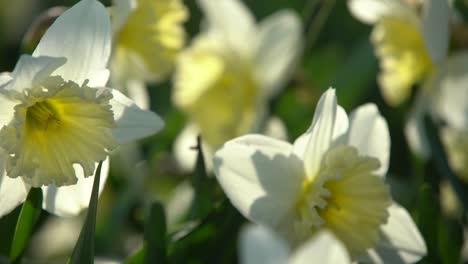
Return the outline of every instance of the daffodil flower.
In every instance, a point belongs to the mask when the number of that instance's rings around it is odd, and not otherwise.
[[[115,45],[111,59],[110,68],[112,73],[111,80],[114,87],[127,92],[129,96],[144,105],[148,105],[145,93],[144,81],[164,80],[172,72],[177,56],[185,44],[185,32],[182,24],[188,19],[188,11],[181,0],[115,0],[111,9],[112,23]]]
[[[109,72],[106,68],[111,49],[110,26],[109,17],[103,5],[94,0],[83,0],[62,14],[47,31],[32,54],[21,56],[11,75],[0,76],[0,143],[3,168],[0,184],[0,215],[4,215],[24,200],[29,187],[42,187],[44,195],[44,209],[59,215],[75,214],[88,205],[93,180],[84,178],[93,175],[98,162],[106,159],[109,153],[119,145],[153,134],[162,128],[163,122],[156,114],[142,110],[117,90],[104,87],[109,77]],[[107,175],[106,165],[103,172],[103,181]]]
[[[404,263],[417,261],[426,254],[426,245],[407,211],[392,201],[388,187],[384,181],[384,176],[388,168],[390,147],[389,133],[386,121],[380,115],[375,105],[367,104],[356,109],[350,116],[349,120],[344,110],[336,104],[335,89],[328,89],[320,99],[310,128],[292,144],[260,135],[248,135],[231,140],[215,153],[214,170],[219,183],[234,206],[247,218],[255,223],[264,225],[278,231],[294,246],[299,245],[313,236],[319,230],[328,229],[343,243],[352,259],[364,259],[375,262],[393,257],[399,258]]]
[[[427,159],[431,154],[425,131],[424,120],[424,115],[428,115],[438,122],[446,124],[441,129],[441,138],[443,142],[452,168],[464,181],[468,182],[468,72],[468,52],[459,52],[451,55],[444,64],[442,64],[438,72],[426,81],[424,89],[417,96],[416,101],[411,110],[408,121],[405,128],[405,132],[412,149],[423,158]]]
[[[291,11],[281,11],[267,18],[257,26],[254,18],[241,1],[233,0],[199,0],[199,4],[206,18],[204,31],[193,40],[191,44],[179,57],[176,68],[173,98],[174,104],[187,114],[190,123],[199,130],[203,139],[211,148],[215,149],[223,144],[228,139],[253,131],[259,131],[260,122],[264,117],[268,100],[280,90],[289,76],[299,52],[301,44],[301,28],[300,21],[296,14]]]
[[[324,264],[348,264],[352,263],[349,255],[344,245],[330,232],[326,231],[322,231],[315,235],[296,250],[291,252],[287,242],[268,228],[260,225],[249,225],[241,230],[239,247],[240,263],[245,264],[265,263],[278,264],[308,264],[312,262]]]
[[[351,12],[355,17],[365,23],[375,25],[371,34],[371,40],[374,46],[375,52],[380,61],[381,71],[378,78],[382,94],[387,103],[393,106],[398,105],[405,101],[411,93],[411,87],[420,81],[438,65],[445,60],[448,48],[449,32],[449,18],[450,8],[447,0],[428,0],[422,1],[400,0],[348,0],[348,5]]]

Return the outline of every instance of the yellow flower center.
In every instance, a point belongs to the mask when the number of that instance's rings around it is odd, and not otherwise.
[[[257,85],[253,78],[251,69],[249,65],[233,54],[222,54],[217,51],[216,44],[209,39],[198,39],[193,46],[181,55],[176,80],[176,90],[174,95],[175,103],[187,113],[192,121],[200,128],[202,136],[206,143],[216,149],[229,139],[247,133],[253,129],[257,110]]]
[[[432,64],[421,33],[416,23],[409,19],[405,19],[401,17],[385,17],[380,20],[372,31],[371,39],[374,45],[376,55],[380,60],[381,69],[382,71],[379,76],[379,81],[384,98],[388,104],[395,106],[403,102],[410,95],[412,85],[421,80],[424,74],[431,70]]]
[[[109,150],[115,148],[116,144],[111,132],[115,124],[109,101],[112,97],[110,93],[105,91],[101,93],[85,84],[81,87],[71,81],[65,82],[59,77],[49,77],[44,83],[32,88],[25,89],[23,93],[12,95],[19,102],[15,107],[14,119],[0,130],[0,147],[6,150],[9,155],[7,166],[7,175],[14,178],[20,176],[27,182],[35,187],[52,184],[57,186],[75,184],[77,180],[75,172],[74,164],[79,164],[82,168],[85,176],[93,175],[96,162],[105,159]]]
[[[125,24],[118,33],[117,42],[117,46],[114,57],[116,61],[122,69],[123,74],[128,70],[133,71],[141,71],[141,68],[131,69],[139,64],[143,64],[148,69],[150,73],[158,76],[162,76],[168,74],[172,70],[175,58],[180,49],[183,48],[185,41],[185,35],[184,30],[181,24],[188,18],[188,12],[180,0],[137,0],[136,7],[129,16]],[[135,62],[131,65],[128,65],[130,62]]]
[[[379,238],[379,227],[387,222],[388,214],[387,209],[391,201],[389,190],[381,178],[372,173],[380,166],[378,159],[358,155],[356,148],[342,145],[334,148],[327,152],[319,174],[314,180],[304,182],[304,190],[296,206],[296,222],[294,223],[296,232],[306,239],[320,228],[328,228],[345,244],[351,255],[356,256],[364,253],[366,249],[375,246]]]

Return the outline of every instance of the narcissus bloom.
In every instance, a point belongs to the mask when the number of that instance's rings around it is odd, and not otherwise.
[[[115,0],[111,10],[115,45],[111,61],[112,80],[117,79],[120,81],[140,79],[149,80],[155,79],[160,80],[166,78],[168,74],[172,71],[177,56],[180,50],[184,47],[185,41],[185,33],[182,25],[188,18],[188,12],[181,0]]]
[[[271,97],[278,92],[288,78],[301,46],[301,28],[300,21],[296,14],[290,11],[281,11],[267,18],[257,26],[253,17],[241,1],[233,0],[200,0],[199,4],[206,17],[205,30],[195,38],[189,47],[181,53],[176,66],[173,100],[176,106],[187,114],[190,123],[199,130],[205,143],[214,149],[220,146],[227,140],[246,133],[259,130],[260,122],[265,116],[266,104]]]
[[[344,244],[353,259],[369,258],[374,261],[392,256],[398,256],[406,262],[415,262],[427,253],[425,243],[411,218],[406,211],[392,201],[388,187],[383,180],[389,163],[390,141],[387,123],[380,115],[375,105],[369,104],[360,107],[351,114],[349,120],[343,109],[336,104],[335,90],[329,89],[320,99],[310,128],[292,144],[260,135],[248,135],[228,141],[222,148],[215,153],[214,168],[217,179],[234,206],[247,218],[256,223],[268,226],[281,233],[292,245],[297,246],[312,237],[319,230],[328,229]]]
[[[413,150],[424,158],[428,158],[430,154],[430,149],[426,137],[423,116],[428,115],[438,123],[445,124],[441,129],[441,138],[445,146],[451,167],[464,181],[468,182],[468,52],[459,52],[451,55],[434,76],[426,81],[424,88],[418,95],[411,111],[410,116],[405,129],[406,135]]]
[[[324,264],[348,264],[352,263],[349,254],[344,246],[332,233],[325,231],[319,232],[296,250],[291,253],[287,242],[277,235],[271,230],[263,226],[257,225],[250,225],[242,229],[240,237],[240,243],[239,247],[240,263],[245,264],[267,263],[278,264],[308,264],[312,262]]]
[[[111,49],[110,22],[105,7],[95,0],[83,0],[61,15],[45,34],[31,56],[22,54],[12,74],[0,76],[0,145],[5,166],[0,189],[1,216],[6,213],[24,200],[28,187],[44,187],[44,207],[54,213],[60,214],[75,213],[86,206],[91,191],[92,179],[87,181],[83,178],[93,175],[98,162],[106,159],[107,155],[119,145],[152,134],[163,128],[163,122],[156,114],[139,109],[132,101],[116,90],[104,87],[108,79],[109,72],[106,68]],[[58,199],[64,191],[57,186],[76,185],[67,189],[69,197]]]
[[[411,87],[419,81],[436,66],[444,60],[448,50],[449,14],[450,10],[448,0],[429,0],[421,1],[399,0],[348,0],[349,9],[354,16],[365,23],[374,24],[371,38],[376,54],[380,61],[381,69],[378,79],[383,96],[387,103],[394,106],[400,104],[406,100],[411,93]]]

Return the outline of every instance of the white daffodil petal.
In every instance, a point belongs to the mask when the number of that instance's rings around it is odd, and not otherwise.
[[[182,130],[177,137],[173,146],[173,151],[174,157],[180,169],[185,172],[193,172],[195,165],[197,156],[197,152],[195,148],[197,145],[197,137],[200,133],[199,129],[193,124],[188,124]]]
[[[43,195],[43,209],[58,216],[67,217],[77,215],[84,209],[88,207],[90,201],[94,180],[94,176],[84,178],[83,170],[78,165],[74,165],[76,175],[78,179],[78,183],[74,185],[57,187],[52,185],[42,187]],[[108,176],[109,168],[109,159],[107,158],[103,163],[100,177],[99,194],[101,193],[105,185]]]
[[[62,14],[52,25],[44,35],[33,53],[34,57],[42,56],[61,57],[67,58],[67,63],[56,71],[54,73],[63,77],[66,81],[71,80],[81,85],[87,79],[91,77],[92,73],[99,72],[105,69],[110,55],[111,47],[110,22],[108,14],[104,6],[96,0],[82,0]],[[105,85],[105,82],[98,85],[101,86]]]
[[[134,101],[136,105],[140,107],[141,109],[148,110],[150,109],[150,96],[147,88],[144,81],[140,80],[127,80],[126,85],[127,92],[129,97]]]
[[[0,128],[8,124],[14,116],[14,107],[17,103],[8,99],[4,95],[0,94]]]
[[[417,96],[415,101],[409,113],[409,116],[406,122],[404,132],[409,145],[412,151],[419,155],[424,159],[428,159],[430,155],[430,151],[429,142],[428,143],[424,122],[424,115],[429,107],[429,99],[424,93],[424,91],[420,91]]]
[[[449,23],[450,9],[448,0],[425,0],[423,4],[422,27],[424,40],[426,47],[433,62],[440,63],[444,61],[447,55],[449,40]]]
[[[104,69],[102,70],[94,73],[90,73],[88,80],[89,81],[87,85],[91,87],[100,87],[105,86],[110,76],[110,72],[108,69]]]
[[[24,89],[33,87],[35,82],[36,83],[40,82],[44,79],[50,76],[51,73],[61,66],[66,63],[67,60],[64,58],[42,57],[33,57],[29,55],[22,55],[18,61],[13,72],[12,71],[11,77],[14,78],[3,87],[7,90],[12,90],[20,92]]]
[[[368,257],[375,263],[415,263],[428,253],[424,240],[408,212],[402,207],[394,203],[388,208],[390,215],[388,223],[381,227],[381,238],[376,248],[373,249],[368,252],[369,256]]]
[[[359,107],[350,114],[350,127],[348,133],[348,144],[357,148],[360,154],[371,157],[378,158],[380,162],[380,168],[375,173],[380,176],[384,176],[388,170],[390,150],[390,138],[388,126],[385,120],[380,114],[375,104],[368,103]]]
[[[338,105],[336,115],[333,134],[332,139],[333,137],[333,144],[345,144],[346,142],[343,136],[348,132],[349,122],[348,117],[346,111],[342,107]],[[310,134],[308,131],[295,140],[294,145],[294,151],[298,156],[303,157],[309,140]]]
[[[256,77],[262,85],[263,94],[268,98],[276,94],[278,89],[282,87],[290,74],[294,69],[294,65],[301,48],[301,36],[302,32],[301,23],[296,13],[289,11],[280,11],[262,21],[259,26],[258,41],[254,60],[256,72]]]
[[[240,263],[245,264],[256,264],[260,263],[279,264],[284,264],[288,263],[288,255],[289,251],[288,246],[285,242],[272,231],[261,225],[248,225],[241,230],[240,237]]]
[[[378,21],[381,17],[389,14],[393,14],[398,13],[398,11],[404,10],[405,6],[398,0],[348,0],[348,7],[353,16],[365,23],[372,24]]]
[[[334,140],[341,137],[346,134],[349,128],[349,123],[348,116],[346,112],[342,107],[338,105],[336,115],[333,133],[333,138]]]
[[[113,97],[110,101],[116,122],[116,127],[111,131],[119,144],[123,144],[154,134],[163,128],[164,122],[158,115],[153,112],[140,109],[135,103],[124,95],[118,90],[106,88],[100,88],[103,89],[107,89],[112,93]]]
[[[207,18],[208,26],[208,31],[214,31],[222,36],[225,41],[227,41],[227,45],[232,47],[232,49],[241,53],[240,55],[246,55],[251,48],[251,43],[247,40],[252,38],[256,30],[255,19],[241,1],[235,0],[218,0],[214,1],[210,0],[198,0],[199,4],[204,13]]]
[[[198,153],[196,149],[197,143],[197,138],[200,134],[200,131],[194,124],[190,123],[184,127],[177,137],[173,146],[173,151],[174,157],[179,167],[183,172],[188,173],[193,172],[195,167]],[[212,173],[213,167],[213,151],[202,139],[202,147],[206,170]]]
[[[12,78],[12,77],[10,73],[0,73],[0,87],[5,85],[6,84],[13,79]]]
[[[318,260],[322,264],[333,264],[337,263],[344,264],[351,263],[350,257],[345,247],[331,232],[327,231],[322,231],[298,248],[294,254],[290,259],[289,264],[306,264],[311,263],[312,259]]]
[[[1,168],[2,174],[0,177],[0,218],[9,213],[19,205],[24,202],[27,196],[29,189],[25,184],[21,178],[11,178],[5,175],[5,171],[3,167]],[[4,163],[2,158],[2,163]]]
[[[468,74],[465,73],[468,71],[468,52],[454,53],[442,69],[438,81],[434,86],[439,88],[434,92],[433,99],[433,105],[435,105],[435,111],[439,118],[441,118],[449,124],[447,125],[460,129],[466,129],[468,126]]]
[[[247,135],[242,137],[229,141],[219,150],[215,153],[214,164],[215,173],[220,184],[235,207],[247,218],[257,223],[273,226],[277,225],[281,219],[291,209],[300,193],[302,174],[299,170],[300,162],[295,155],[291,155],[292,147],[289,143],[259,135]]]
[[[136,0],[113,0],[113,5],[111,10],[111,14],[112,20],[111,19],[113,32],[118,32],[123,25],[124,25],[127,20],[128,17],[136,6]]]
[[[329,148],[333,138],[334,127],[336,119],[337,106],[335,90],[330,88],[322,95],[318,103],[311,126],[305,134],[310,134],[309,139],[303,156],[305,172],[308,177],[314,177],[317,173],[320,167],[324,154]],[[295,142],[295,149],[298,142]]]

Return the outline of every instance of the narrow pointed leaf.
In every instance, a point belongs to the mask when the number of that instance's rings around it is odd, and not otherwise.
[[[438,258],[437,253],[438,233],[437,235],[438,225],[439,211],[438,204],[434,197],[433,189],[431,187],[428,183],[424,183],[419,190],[418,205],[419,210],[418,225],[426,243],[427,247],[428,254],[427,259],[435,262],[429,262],[432,263],[437,263]]]
[[[127,258],[123,263],[124,264],[142,264],[144,260],[146,253],[146,246],[142,246],[142,247],[138,249],[135,253]]]
[[[150,264],[153,263],[166,263],[167,261],[166,231],[166,223],[164,209],[160,203],[154,202],[151,206],[150,210],[146,218],[145,225],[145,233],[144,233],[146,245],[144,263]]]
[[[102,163],[102,160],[98,166],[95,175],[91,197],[88,211],[87,216],[79,237],[69,261],[69,263],[74,264],[90,264],[94,263],[94,243],[95,245],[94,237],[95,231],[98,200],[99,186]]]
[[[212,207],[212,193],[211,182],[207,175],[202,146],[200,136],[197,139],[197,147],[198,153],[195,170],[192,179],[192,184],[195,190],[195,196],[191,208],[189,215],[189,220],[194,220],[199,219],[204,217],[208,214]]]
[[[11,246],[10,255],[10,261],[13,262],[20,256],[26,246],[31,234],[33,229],[40,215],[42,206],[42,190],[39,188],[31,188],[26,200],[23,205],[17,222],[13,239]]]

